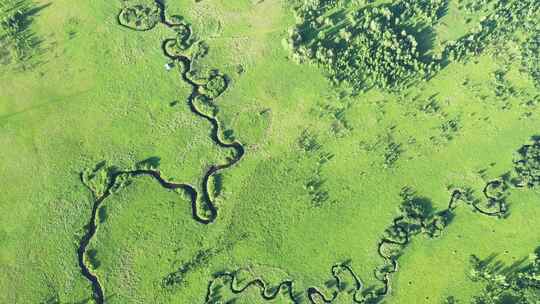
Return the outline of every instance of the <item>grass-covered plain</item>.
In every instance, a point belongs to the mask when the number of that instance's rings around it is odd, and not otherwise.
[[[86,252],[87,262],[101,282],[108,303],[218,303],[236,299],[237,303],[267,303],[256,285],[234,295],[226,278],[216,274],[238,271],[238,286],[260,277],[269,288],[287,280],[293,281],[293,300],[310,304],[308,289],[315,287],[329,297],[334,290],[331,266],[346,262],[367,287],[382,287],[373,272],[383,261],[376,247],[397,214],[404,186],[429,201],[435,212],[447,209],[453,189],[472,189],[474,196],[485,201],[482,191],[488,182],[513,172],[519,149],[540,134],[538,70],[538,24],[517,27],[501,39],[490,39],[479,52],[463,60],[448,60],[427,79],[419,79],[399,90],[368,88],[359,92],[329,80],[328,69],[314,62],[297,63],[286,41],[297,22],[293,13],[303,1],[271,0],[173,0],[164,2],[167,15],[181,15],[208,49],[207,55],[195,61],[195,69],[218,69],[228,80],[228,88],[211,103],[220,124],[221,138],[240,141],[246,152],[237,164],[212,176],[210,193],[219,213],[214,222],[205,226],[192,218],[189,197],[180,191],[167,190],[149,176],[131,177],[131,182],[103,200],[98,218],[98,228]],[[39,51],[25,61],[34,63],[22,69],[13,62],[0,66],[0,215],[0,303],[93,303],[93,290],[77,262],[77,251],[96,199],[80,180],[80,173],[102,161],[127,171],[143,160],[159,158],[159,171],[169,181],[193,184],[200,193],[202,176],[212,164],[228,163],[231,149],[222,149],[212,140],[210,123],[191,112],[186,102],[192,90],[175,69],[167,72],[163,66],[171,61],[161,51],[163,39],[174,38],[176,33],[162,23],[143,33],[119,26],[117,18],[123,6],[138,4],[152,5],[153,1],[91,1],[87,3],[60,0],[55,2],[33,1],[41,9],[31,16],[30,30],[40,39]],[[483,285],[469,281],[470,254],[483,258],[496,254],[496,260],[506,265],[522,261],[540,245],[540,194],[537,187],[510,187],[505,193],[509,211],[504,218],[486,216],[462,204],[438,238],[414,236],[401,253],[385,303],[441,303],[450,296],[465,304],[481,292]],[[457,40],[478,29],[476,25],[492,15],[499,1],[448,0],[438,20],[430,26],[430,55],[444,51],[446,41]],[[341,4],[346,11],[362,10],[367,1],[326,1]],[[289,294],[282,289],[271,303],[291,303]],[[351,293],[342,292],[335,298],[335,303],[352,303]],[[206,297],[216,275],[217,295]],[[350,290],[354,280],[342,272]],[[339,24],[340,13],[328,25]],[[373,1],[373,7],[390,1]],[[322,303],[316,295],[311,302]]]

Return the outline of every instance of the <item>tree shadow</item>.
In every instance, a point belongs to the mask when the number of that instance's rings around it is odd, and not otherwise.
[[[506,277],[512,277],[518,275],[519,273],[528,269],[529,265],[526,263],[528,259],[525,257],[521,258],[514,262],[509,265],[507,265],[496,258],[500,255],[496,253],[493,253],[488,256],[480,261],[480,267],[485,270],[494,275],[502,275]],[[539,250],[540,248],[536,249]]]
[[[100,223],[104,223],[106,220],[108,216],[107,211],[107,206],[105,205],[103,206],[101,206],[98,210],[98,218]]]
[[[424,63],[429,63],[433,61],[430,55],[430,51],[432,51],[434,47],[436,39],[436,33],[433,28],[429,25],[423,23],[419,23],[414,25],[404,25],[402,26],[405,31],[415,37],[417,44],[417,49],[420,55],[421,59]]]
[[[446,0],[441,8],[436,12],[437,20],[438,21],[442,18],[448,14],[449,8],[449,2],[450,1]]]
[[[221,193],[223,189],[223,178],[222,174],[219,173],[212,175],[213,179],[213,195],[215,196],[219,196]]]
[[[23,26],[23,30],[26,30],[31,24],[32,18],[36,16],[43,10],[47,8],[52,5],[52,2],[47,3],[40,5],[36,5],[30,1],[26,0],[20,0],[12,4],[12,10],[20,11],[23,18],[20,20],[22,21],[21,25]]]
[[[87,251],[87,254],[88,260],[94,269],[96,269],[100,267],[101,263],[98,259],[97,255],[98,253],[96,249],[91,249]]]
[[[534,135],[532,136],[531,137],[531,141],[533,141],[535,143],[540,143],[540,135]]]
[[[139,169],[158,169],[160,165],[161,158],[157,156],[153,156],[136,163],[136,168]]]
[[[15,71],[24,71],[33,69],[45,63],[43,56],[48,49],[43,46],[45,40],[40,37],[31,29],[31,25],[35,17],[43,10],[52,5],[52,2],[40,5],[36,5],[30,1],[24,0],[20,0],[5,4],[0,10],[0,27],[3,31],[3,35],[0,35],[0,47],[2,51],[0,54],[0,64],[7,65],[12,64]]]

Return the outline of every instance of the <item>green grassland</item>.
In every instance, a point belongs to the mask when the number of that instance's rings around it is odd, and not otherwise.
[[[395,90],[373,87],[357,90],[331,81],[331,69],[313,61],[295,62],[294,53],[287,45],[290,29],[298,25],[294,12],[304,1],[282,0],[167,0],[164,6],[166,16],[179,15],[192,29],[194,37],[208,46],[208,55],[193,59],[191,70],[218,70],[228,81],[226,90],[199,110],[219,122],[218,139],[226,143],[240,142],[246,151],[234,165],[209,176],[209,198],[218,215],[209,225],[194,220],[189,192],[165,188],[151,175],[131,175],[102,201],[95,218],[97,229],[84,253],[86,265],[98,279],[107,303],[324,303],[337,291],[334,303],[361,303],[360,297],[384,286],[373,271],[389,261],[377,250],[385,231],[400,214],[403,188],[411,188],[433,214],[447,210],[455,189],[469,189],[483,210],[493,211],[482,191],[492,180],[502,180],[509,187],[504,193],[508,211],[504,216],[485,216],[463,200],[453,211],[452,218],[436,237],[414,232],[396,258],[399,268],[390,274],[389,290],[379,303],[442,303],[450,296],[466,304],[485,287],[469,279],[470,255],[494,259],[504,265],[526,266],[526,259],[540,244],[540,186],[520,187],[504,178],[515,177],[519,149],[540,134],[538,55],[524,48],[540,31],[519,27],[500,39],[490,39],[477,54],[446,61],[427,78],[416,75],[408,86]],[[0,66],[0,303],[100,303],[92,283],[81,272],[77,252],[92,220],[92,211],[108,178],[98,179],[92,193],[80,176],[105,161],[106,167],[130,172],[149,159],[166,181],[191,185],[199,195],[204,195],[204,176],[212,165],[230,163],[236,152],[218,144],[213,137],[212,124],[191,111],[187,101],[194,88],[182,79],[182,65],[163,54],[162,41],[175,37],[174,28],[159,21],[147,31],[135,31],[117,24],[121,8],[135,4],[154,5],[151,0],[105,1],[34,1],[29,29],[41,43],[22,63],[10,62]],[[450,40],[458,41],[494,12],[498,1],[450,0],[431,30],[424,56],[434,61]],[[354,11],[370,6],[385,5],[392,1],[341,1],[337,10]],[[168,72],[163,65],[175,61],[175,68]],[[366,287],[359,291],[356,278]]]

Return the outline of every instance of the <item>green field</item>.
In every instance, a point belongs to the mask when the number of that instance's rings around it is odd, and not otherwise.
[[[533,0],[133,0],[91,1],[1,0],[0,11],[0,303],[399,303],[540,304],[540,2]]]

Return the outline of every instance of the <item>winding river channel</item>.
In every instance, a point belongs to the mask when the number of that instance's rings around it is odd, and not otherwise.
[[[94,193],[94,203],[92,208],[91,217],[86,227],[86,232],[80,241],[78,249],[78,262],[82,273],[92,284],[95,302],[99,304],[106,303],[106,299],[104,289],[98,277],[91,269],[86,258],[87,248],[98,229],[99,222],[97,217],[100,206],[113,193],[119,179],[123,177],[132,177],[149,176],[156,180],[163,188],[171,190],[182,189],[189,195],[192,205],[192,218],[202,224],[207,225],[215,221],[218,216],[218,210],[212,200],[209,190],[210,179],[219,172],[235,165],[242,159],[245,153],[245,148],[238,140],[227,142],[220,137],[221,132],[220,123],[216,118],[198,109],[195,100],[202,96],[212,101],[210,97],[204,94],[203,85],[197,83],[191,79],[189,73],[193,71],[194,59],[182,54],[173,54],[169,51],[167,46],[179,40],[172,38],[163,40],[161,47],[165,56],[170,60],[182,67],[181,74],[181,79],[191,87],[191,93],[187,100],[190,109],[193,114],[211,123],[211,139],[220,147],[234,150],[234,156],[228,159],[227,163],[210,165],[203,175],[201,185],[197,187],[186,183],[177,183],[168,181],[162,177],[160,172],[156,170],[142,170],[120,171],[112,173],[102,194],[98,196]],[[252,287],[259,289],[260,296],[266,300],[273,300],[285,290],[293,303],[299,303],[294,293],[292,280],[284,280],[276,286],[271,288],[260,278],[253,279],[239,288],[235,273],[229,272],[223,272],[216,275],[209,283],[205,303],[214,303],[212,291],[218,279],[227,280],[231,283],[228,287],[232,293],[239,294]],[[382,283],[383,287],[372,292],[372,297],[380,299],[384,297],[389,293],[391,285],[391,276],[398,271],[398,264],[397,257],[385,254],[383,247],[387,245],[406,246],[410,241],[411,234],[405,230],[404,239],[400,242],[387,238],[382,238],[377,245],[378,254],[390,268],[382,276],[377,278]],[[183,23],[172,21],[167,17],[165,7],[162,1],[156,0],[155,3],[159,11],[159,21],[146,28],[136,28],[129,26],[121,21],[121,12],[118,16],[118,25],[137,31],[147,31],[153,29],[156,25],[161,24],[173,30],[178,27],[182,27],[188,31],[187,37],[191,36],[191,29]],[[489,194],[490,187],[498,187],[499,180],[495,180],[487,183],[482,192],[488,201],[488,205],[498,207],[493,211],[483,209],[475,204],[469,204],[482,215],[500,217],[506,213],[506,205]],[[330,269],[338,287],[340,283],[339,271],[349,272],[355,280],[355,287],[356,293],[353,299],[355,303],[366,303],[366,298],[360,294],[365,286],[348,265],[344,264],[336,264]],[[311,287],[306,290],[308,300],[312,303],[333,303],[338,296],[337,291],[328,296],[315,287]],[[460,190],[453,190],[447,208],[441,212],[453,213],[459,201],[463,201],[464,191]],[[391,227],[401,231],[403,216],[394,219]],[[200,211],[201,203],[204,207],[204,211]]]
[[[210,100],[213,100],[201,91],[203,86],[194,82],[188,75],[192,70],[193,60],[185,55],[171,54],[167,49],[167,45],[177,40],[172,38],[163,41],[161,47],[165,56],[184,68],[181,72],[181,79],[191,87],[191,93],[187,100],[190,109],[192,113],[208,121],[212,125],[211,136],[212,140],[220,147],[235,150],[234,156],[227,163],[211,165],[205,172],[202,179],[201,192],[197,192],[197,187],[184,183],[173,183],[162,178],[160,172],[155,170],[139,170],[115,172],[110,178],[102,195],[95,197],[90,220],[86,227],[86,233],[80,241],[78,249],[78,261],[82,274],[91,282],[95,301],[99,304],[105,303],[104,288],[96,274],[92,272],[85,258],[87,248],[91,240],[95,235],[98,228],[97,213],[104,200],[110,196],[117,181],[121,176],[151,176],[163,187],[170,190],[182,189],[190,196],[192,204],[192,217],[197,221],[203,224],[209,224],[215,221],[218,215],[218,211],[210,196],[209,185],[211,177],[219,172],[235,165],[241,160],[245,153],[244,146],[238,141],[227,142],[220,138],[220,124],[217,118],[206,114],[198,109],[194,101],[200,96],[204,96]],[[162,24],[167,27],[173,29],[180,26],[186,26],[182,23],[176,23],[168,20],[163,2],[156,0],[155,3],[159,10],[159,22],[146,29],[138,29],[125,25],[118,14],[118,25],[137,31],[147,31],[152,29],[158,24]],[[199,212],[200,203],[204,204],[205,210],[208,214],[200,215],[205,212]],[[191,35],[191,28],[187,28],[189,37]]]

